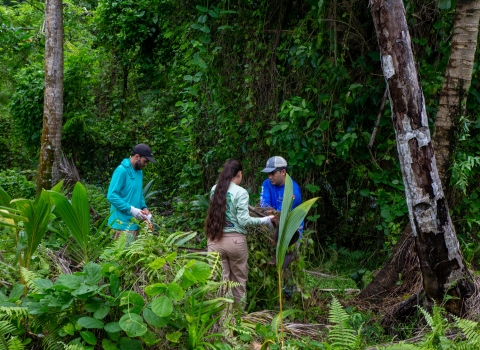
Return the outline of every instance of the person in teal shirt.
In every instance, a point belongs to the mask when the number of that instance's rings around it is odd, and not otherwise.
[[[133,149],[129,158],[125,158],[115,170],[112,176],[108,191],[107,198],[111,205],[110,210],[111,214],[108,221],[109,226],[116,230],[114,238],[118,238],[122,232],[128,231],[136,237],[138,233],[139,225],[132,221],[132,217],[141,220],[150,220],[151,215],[145,202],[143,191],[143,174],[142,169],[150,162],[154,163],[156,162],[152,155],[151,148],[144,144],[138,144]]]

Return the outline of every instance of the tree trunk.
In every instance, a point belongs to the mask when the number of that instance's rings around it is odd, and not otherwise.
[[[435,127],[434,141],[437,166],[443,187],[445,189],[449,182],[448,169],[454,142],[453,122],[458,120],[459,116],[464,114],[465,101],[467,96],[466,92],[470,85],[477,41],[479,17],[480,17],[480,1],[472,1],[458,0],[456,6],[455,21],[449,63],[446,71],[444,84],[442,89]],[[406,288],[415,284],[416,278],[416,271],[411,267],[418,265],[411,263],[417,260],[413,245],[404,243],[410,241],[411,231],[409,224],[395,246],[391,257],[369,285],[357,296],[362,299],[369,299],[373,301],[394,295],[400,295],[407,292]]]
[[[444,305],[449,312],[460,315],[464,312],[464,301],[473,291],[472,279],[465,265],[461,254],[453,225],[450,218],[448,208],[437,169],[430,135],[424,99],[415,65],[411,42],[405,16],[405,12],[402,0],[371,0],[371,9],[380,48],[382,67],[388,88],[392,114],[392,119],[396,134],[397,146],[405,187],[407,204],[424,286],[425,294],[439,304],[444,303],[446,294],[454,297],[447,300]]]
[[[62,128],[63,104],[63,8],[62,0],[46,0],[45,15],[46,28],[45,41],[45,80],[43,124],[40,155],[40,162],[38,170],[37,183],[37,194],[43,188],[48,189],[52,188],[60,179],[60,174],[59,170],[60,160]]]
[[[450,177],[447,173],[450,165],[453,151],[455,144],[455,124],[458,124],[459,117],[465,114],[467,97],[471,82],[472,72],[477,44],[478,30],[480,15],[480,1],[464,0],[457,0],[456,5],[454,28],[451,47],[451,51],[440,98],[435,124],[434,141],[437,166],[440,178],[445,189],[447,189]]]

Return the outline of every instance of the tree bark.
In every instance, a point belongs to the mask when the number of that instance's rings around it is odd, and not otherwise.
[[[40,160],[37,179],[37,194],[43,189],[51,189],[60,179],[60,174],[59,170],[62,130],[63,104],[63,12],[63,5],[61,0],[46,0],[45,15],[46,28],[45,41],[45,79],[43,123],[40,156]]]
[[[458,0],[456,6],[455,21],[449,62],[446,72],[436,119],[434,141],[436,160],[440,179],[445,189],[449,182],[448,170],[451,153],[455,141],[454,134],[454,122],[458,121],[460,115],[464,114],[465,102],[467,96],[466,92],[470,85],[477,41],[479,19],[480,15],[479,6],[479,1]],[[369,299],[373,301],[394,295],[400,295],[407,292],[406,288],[413,286],[416,281],[417,270],[412,268],[416,263],[417,256],[413,244],[404,244],[411,240],[411,229],[409,224],[395,246],[391,257],[369,285],[357,296],[362,299]]]
[[[424,99],[415,65],[411,42],[405,16],[405,12],[402,0],[371,0],[371,11],[375,26],[381,55],[382,68],[388,88],[392,114],[392,120],[395,130],[399,157],[405,189],[409,216],[421,270],[423,286],[427,296],[439,303],[443,303],[448,311],[458,315],[463,313],[465,299],[473,293],[472,278],[467,269],[461,254],[438,173],[430,135]],[[445,301],[446,294],[453,297]]]
[[[434,143],[437,166],[440,178],[445,189],[447,190],[450,178],[448,171],[451,161],[453,151],[455,144],[455,126],[462,115],[465,115],[467,95],[471,84],[471,79],[477,45],[478,29],[480,17],[480,1],[464,0],[457,0],[456,5],[455,17],[450,56],[439,101],[439,105],[435,122]]]

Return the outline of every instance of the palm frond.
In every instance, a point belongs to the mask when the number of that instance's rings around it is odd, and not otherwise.
[[[197,210],[206,212],[209,209],[210,203],[209,199],[203,195],[195,195],[194,198],[196,198],[196,199],[190,202],[193,210]]]

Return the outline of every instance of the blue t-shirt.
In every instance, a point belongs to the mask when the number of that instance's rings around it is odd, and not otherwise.
[[[264,208],[272,208],[281,212],[284,193],[285,185],[278,186],[272,185],[269,179],[266,179],[262,184],[262,188],[260,198],[260,206]],[[293,197],[292,210],[296,207],[302,203],[301,191],[299,186],[292,178],[293,188]],[[304,226],[304,222],[302,222],[298,230],[301,238],[303,231]]]

